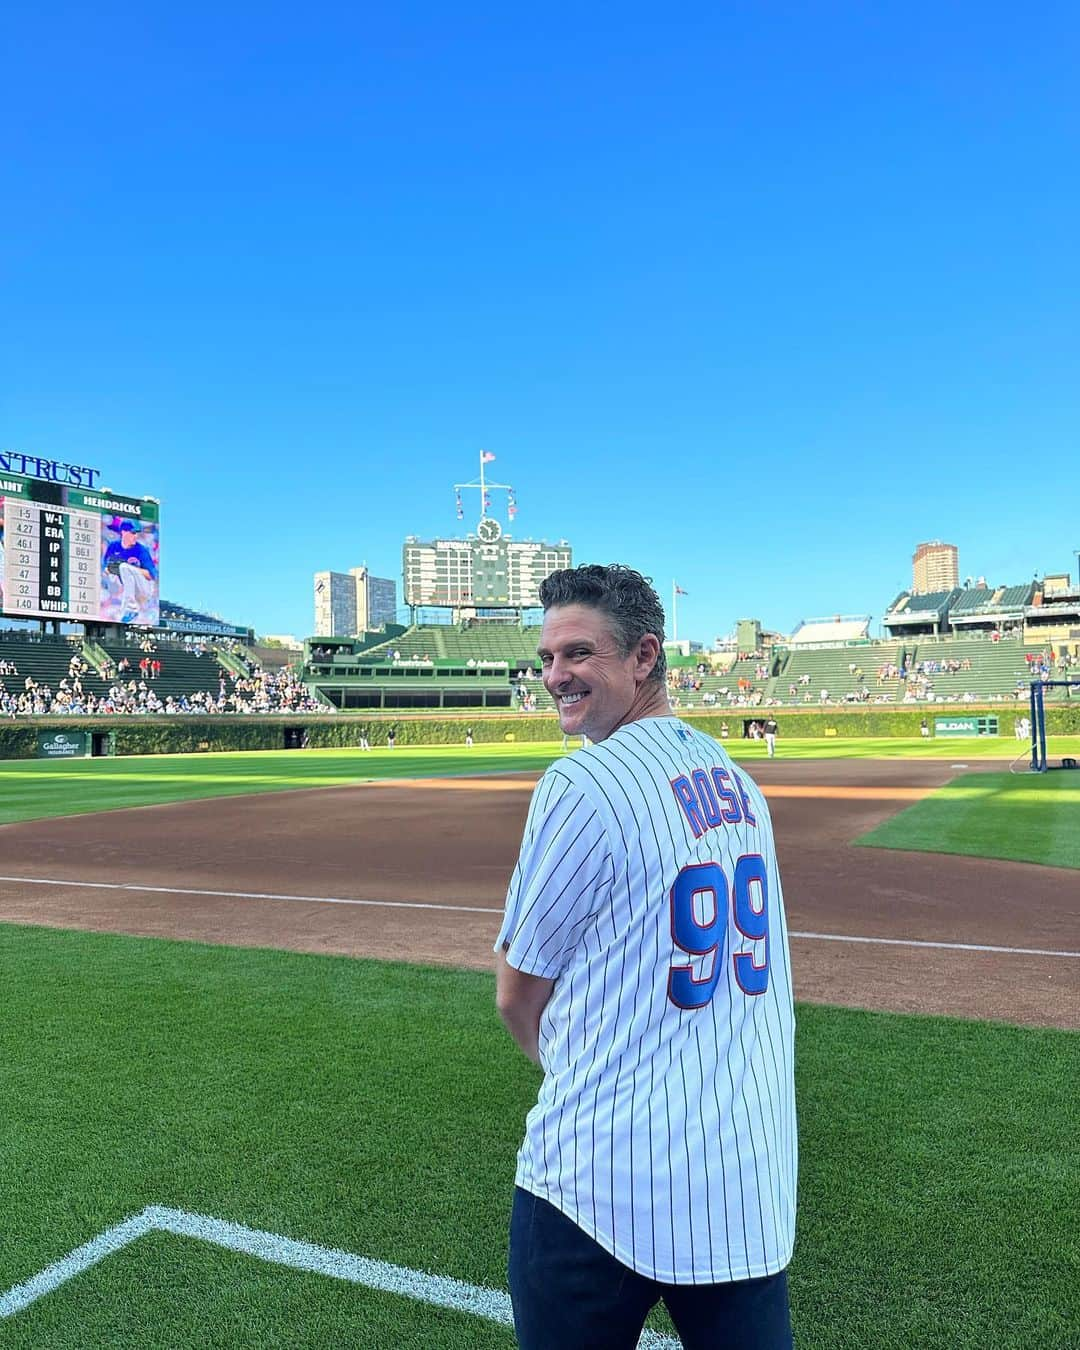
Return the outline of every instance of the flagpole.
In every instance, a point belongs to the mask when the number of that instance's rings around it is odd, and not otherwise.
[[[487,515],[486,504],[486,494],[484,464],[485,464],[485,453],[482,449],[479,451],[480,467],[481,512],[482,517]]]
[[[672,586],[672,606],[673,628],[673,641],[678,641],[678,623],[677,600],[678,589],[675,581],[673,579]]]

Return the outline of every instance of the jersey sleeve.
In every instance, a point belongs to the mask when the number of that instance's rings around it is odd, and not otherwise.
[[[602,819],[583,791],[560,772],[548,770],[533,794],[520,854],[508,891],[503,922],[494,951],[506,950],[506,961],[517,970],[549,979],[557,978],[568,965],[574,950],[611,884],[611,856]]]

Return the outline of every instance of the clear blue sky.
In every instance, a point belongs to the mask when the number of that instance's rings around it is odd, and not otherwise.
[[[1080,96],[1080,13],[1074,5],[801,3],[514,5],[510,4],[24,6],[6,16],[0,114],[4,208],[0,220],[0,447],[99,466],[112,489],[162,499],[162,594],[270,632],[311,632],[311,572],[362,563],[400,580],[402,537],[456,532],[451,482],[473,476],[481,446],[519,493],[518,536],[571,539],[578,561],[627,561],[653,576],[664,599],[681,583],[680,634],[710,641],[744,615],[786,632],[801,618],[840,611],[875,615],[909,582],[913,545],[936,536],[959,545],[961,571],[1006,584],[1072,566],[1080,540]]]

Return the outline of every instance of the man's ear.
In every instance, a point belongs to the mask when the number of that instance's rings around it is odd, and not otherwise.
[[[659,641],[655,635],[646,633],[639,641],[637,652],[637,668],[636,673],[642,680],[647,679],[658,661],[661,649]]]

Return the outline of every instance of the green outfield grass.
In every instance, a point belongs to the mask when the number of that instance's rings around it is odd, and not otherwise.
[[[513,1048],[492,1011],[493,981],[484,974],[2,925],[0,931],[4,1013],[0,1021],[0,1294],[147,1204],[166,1205],[504,1290],[505,1237],[515,1153],[539,1075]],[[1080,1035],[801,1006],[798,1051],[801,1158],[799,1237],[791,1276],[796,1342],[802,1350],[976,1350],[1067,1345],[1079,1322],[1077,1117]],[[487,1323],[211,1248],[193,1239],[156,1234],[139,1241],[0,1324],[0,1343],[23,1350],[114,1347],[416,1347],[431,1350],[513,1346],[509,1332]]]
[[[1055,771],[1045,774],[978,773],[961,775],[928,797],[896,815],[856,841],[860,845],[894,849],[963,854],[1080,869],[1080,773]]]
[[[347,749],[292,751],[252,751],[72,760],[0,762],[0,823],[213,797],[351,785],[371,779],[518,771],[540,771],[563,752],[557,744],[477,747],[469,751],[459,747],[403,748],[366,751]]]
[[[461,747],[408,747],[362,751],[347,749],[292,751],[262,751],[46,761],[28,760],[0,761],[0,823],[221,796],[347,785],[378,778],[542,770],[563,752],[557,743],[478,745],[469,751]],[[966,741],[867,739],[782,740],[778,751],[780,759],[873,758],[930,758],[959,763],[1012,756],[1015,743],[990,738]],[[724,742],[732,757],[750,763],[765,758],[765,745],[742,740]],[[1069,738],[1056,738],[1054,748],[1070,754]],[[1080,737],[1076,737],[1071,750],[1080,755]]]

